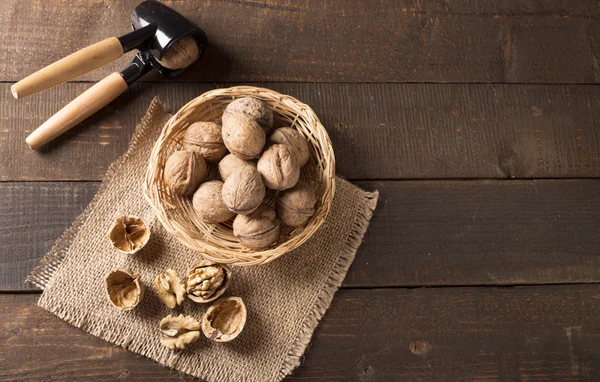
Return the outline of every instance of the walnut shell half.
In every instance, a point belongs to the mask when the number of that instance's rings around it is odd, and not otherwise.
[[[184,349],[186,345],[193,343],[198,339],[200,335],[199,331],[200,327],[200,323],[191,316],[184,316],[181,314],[175,317],[169,315],[161,320],[159,325],[162,336],[160,341],[163,346],[171,350],[178,349]]]
[[[192,300],[199,303],[205,303],[213,301],[220,297],[227,289],[231,283],[232,279],[232,272],[230,268],[223,264],[219,264],[206,260],[202,260],[192,266],[188,273],[187,282],[187,289],[188,297]]]
[[[203,332],[206,337],[216,342],[227,342],[232,340],[240,334],[244,327],[246,321],[247,315],[246,307],[241,298],[237,297],[226,297],[218,300],[212,304],[202,319],[201,327]]]
[[[144,286],[141,282],[139,275],[132,272],[128,269],[120,269],[111,272],[106,279],[106,286],[109,299],[116,308],[127,311],[133,309],[143,299],[144,293]]]
[[[108,233],[108,237],[111,241],[114,247],[119,251],[126,254],[134,254],[143,248],[150,238],[150,230],[142,219],[134,216],[121,216],[115,220]]]

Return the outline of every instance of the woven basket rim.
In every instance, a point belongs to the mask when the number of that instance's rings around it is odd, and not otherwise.
[[[310,238],[325,221],[331,209],[335,192],[335,158],[329,136],[312,108],[291,96],[281,94],[271,89],[249,86],[235,86],[235,87],[215,89],[204,93],[190,101],[175,113],[165,124],[151,152],[143,190],[144,195],[154,210],[158,219],[166,230],[189,248],[200,253],[203,257],[219,263],[241,266],[265,264],[300,246]],[[287,125],[291,125],[304,135],[311,149],[310,169],[315,171],[309,175],[319,191],[316,213],[305,225],[292,229],[288,236],[274,247],[259,251],[249,250],[234,242],[229,234],[227,223],[215,225],[205,224],[196,220],[188,202],[184,199],[171,195],[162,182],[162,169],[165,159],[178,146],[178,139],[189,124],[202,119],[196,119],[198,114],[211,119],[220,119],[221,108],[238,97],[250,96],[264,100],[274,112],[274,116]]]

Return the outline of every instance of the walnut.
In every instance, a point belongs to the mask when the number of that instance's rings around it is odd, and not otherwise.
[[[273,125],[273,113],[264,102],[258,99],[250,97],[242,97],[233,101],[227,106],[226,111],[233,113],[241,113],[253,118],[259,123],[265,133],[268,134]]]
[[[224,144],[230,152],[242,159],[249,160],[260,156],[266,141],[266,136],[264,132],[257,121],[253,118],[241,113],[232,113],[225,110],[222,119],[222,133]]]
[[[174,317],[171,315],[164,317],[160,322],[160,329],[162,336],[160,341],[163,346],[171,350],[178,349],[184,349],[186,345],[188,345],[196,341],[200,336],[199,330],[200,328],[200,323],[191,316],[185,316],[181,315]]]
[[[120,252],[128,254],[134,254],[143,248],[150,238],[150,231],[142,219],[134,216],[122,216],[117,218],[109,230],[108,237],[111,241],[114,247]]]
[[[180,69],[185,69],[195,62],[199,54],[199,50],[194,38],[190,37],[184,37],[171,44],[171,45],[163,55],[162,59],[155,59],[159,64],[169,69],[175,70]]]
[[[202,319],[202,331],[206,337],[216,342],[227,342],[236,338],[243,329],[246,321],[247,315],[246,307],[241,298],[237,297],[226,297],[218,300],[208,309]]]
[[[300,132],[290,127],[283,127],[275,130],[268,139],[268,144],[286,144],[296,156],[298,163],[300,167],[304,166],[307,162],[309,158],[309,149],[306,140]]]
[[[206,303],[215,300],[224,293],[231,283],[232,279],[232,271],[228,266],[221,264],[217,264],[207,260],[202,260],[192,266],[188,273],[187,282],[187,289],[188,297],[192,300],[199,303]]]
[[[227,153],[227,149],[223,143],[221,126],[212,122],[195,122],[189,126],[183,136],[182,142],[183,148],[192,151],[196,151],[200,153],[207,162],[217,162],[223,158]]]
[[[177,272],[171,269],[168,269],[165,274],[161,274],[156,277],[154,281],[154,287],[157,294],[160,299],[165,305],[171,309],[173,309],[177,306],[182,304],[185,298],[186,289],[184,284]]]
[[[276,190],[283,190],[291,188],[298,182],[300,174],[300,169],[296,157],[287,145],[275,144],[267,149],[260,158],[257,165],[258,172],[262,175],[263,182],[268,188]]]
[[[132,272],[128,269],[119,269],[111,272],[106,279],[106,286],[109,299],[116,308],[127,311],[132,309],[143,299],[144,293],[144,286],[141,282],[139,275]]]
[[[247,161],[242,159],[232,154],[228,154],[220,161],[218,167],[221,178],[225,182],[232,172],[241,167],[246,165],[250,165],[256,168],[256,164],[252,161]]]
[[[167,160],[164,169],[164,180],[170,190],[177,195],[191,195],[205,178],[207,174],[207,170],[205,161],[200,153],[187,150],[175,151]]]
[[[255,250],[260,250],[270,246],[278,241],[280,230],[280,221],[275,212],[268,204],[263,203],[257,210],[248,215],[239,215],[234,219],[233,226],[233,234],[239,239],[241,244],[246,247]]]
[[[315,212],[316,197],[314,187],[307,183],[300,181],[292,188],[284,191],[278,195],[277,204],[277,214],[284,224],[295,227],[304,224]]]
[[[202,221],[208,224],[217,224],[229,220],[235,216],[235,213],[228,209],[222,198],[223,182],[216,180],[203,183],[200,186],[194,194],[192,202],[195,211]]]
[[[235,213],[244,215],[252,212],[260,205],[264,198],[266,190],[258,170],[252,166],[243,166],[232,173],[225,182],[222,189],[222,198],[226,206]]]

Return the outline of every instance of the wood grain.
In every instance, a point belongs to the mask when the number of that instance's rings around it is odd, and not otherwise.
[[[273,81],[376,82],[509,82],[595,83],[599,81],[598,59],[600,55],[599,22],[600,11],[594,1],[577,1],[540,2],[532,0],[447,1],[387,0],[372,2],[343,0],[327,1],[279,0],[221,1],[164,1],[204,29],[211,45],[201,63],[178,81]],[[129,14],[140,1],[70,0],[5,0],[0,3],[0,49],[9,59],[0,61],[0,81],[15,81],[81,48],[108,37],[127,33],[130,27]],[[118,61],[81,78],[85,80],[99,80],[114,71],[123,69],[131,58],[131,53]],[[147,81],[163,80],[157,75],[145,77]]]
[[[598,338],[600,334],[600,285],[570,285],[509,288],[442,288],[406,289],[340,290],[316,331],[300,368],[296,370],[290,380],[338,381],[342,380],[363,381],[459,381],[468,380],[543,381],[554,380],[567,381],[598,380],[600,376],[600,356],[598,350]],[[5,346],[0,347],[0,378],[5,381],[22,380],[90,380],[94,379],[160,380],[193,380],[189,377],[160,366],[150,360],[109,344],[69,325],[34,305],[38,295],[0,295],[0,339]]]
[[[597,122],[600,118],[600,86],[564,85],[398,84],[359,84],[256,83],[295,97],[312,106],[321,119],[332,140],[337,160],[337,172],[348,179],[487,178],[600,177],[600,141],[597,137]],[[159,96],[162,101],[175,111],[192,99],[216,86],[208,84],[136,84],[118,99],[92,117],[37,152],[30,151],[24,140],[29,133],[84,90],[89,88],[90,84],[72,83],[17,101],[10,96],[9,84],[0,84],[0,180],[100,180],[111,162],[124,153],[134,129],[154,96]]]
[[[432,285],[492,285],[600,282],[600,255],[598,251],[600,215],[600,180],[537,180],[533,181],[409,181],[359,182],[360,186],[368,190],[379,189],[381,199],[356,259],[344,282],[344,287],[423,286]],[[0,290],[11,291],[33,289],[22,282],[57,238],[83,210],[97,190],[99,183],[0,183],[0,215],[5,217],[0,222],[0,264]]]

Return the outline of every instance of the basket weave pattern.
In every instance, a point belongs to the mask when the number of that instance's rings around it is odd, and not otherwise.
[[[158,218],[168,232],[180,240],[183,244],[215,262],[241,266],[264,264],[300,246],[323,224],[331,208],[335,191],[335,159],[329,136],[312,109],[294,98],[268,89],[244,86],[213,90],[205,93],[186,104],[166,123],[151,153],[144,186],[144,194],[154,209]],[[311,155],[308,163],[302,169],[300,179],[314,184],[317,197],[316,213],[303,226],[293,228],[282,226],[281,238],[275,246],[259,251],[254,251],[243,247],[232,233],[232,221],[214,225],[200,221],[193,209],[191,199],[172,194],[163,180],[163,169],[168,158],[173,152],[181,149],[182,136],[187,128],[196,121],[212,121],[220,124],[223,112],[227,105],[235,99],[248,96],[257,98],[265,102],[274,113],[274,127],[291,126],[301,133],[307,141]],[[266,202],[274,206],[276,192],[268,189]],[[209,167],[209,180],[218,178],[216,164]]]

